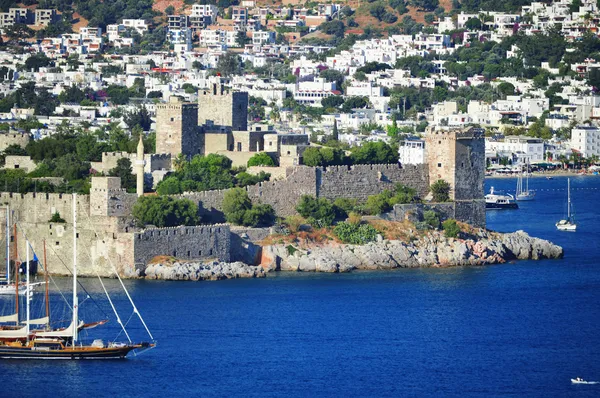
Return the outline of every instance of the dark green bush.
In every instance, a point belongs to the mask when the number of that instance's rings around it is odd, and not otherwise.
[[[355,224],[344,222],[337,224],[333,232],[342,242],[352,244],[365,244],[374,241],[378,234],[377,230],[368,224]]]
[[[444,232],[445,236],[449,238],[454,238],[458,237],[458,236],[461,231],[461,230],[456,221],[456,220],[452,219],[448,219],[442,223],[442,225]]]
[[[435,211],[431,210],[428,210],[423,213],[424,222],[433,228],[439,228],[440,224],[440,219],[438,215]]]

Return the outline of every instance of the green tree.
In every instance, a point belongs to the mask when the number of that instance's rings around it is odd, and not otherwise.
[[[337,124],[337,119],[334,119],[334,123],[332,133],[332,140],[337,141],[339,141],[339,136]]]
[[[118,177],[121,179],[121,187],[125,189],[130,192],[135,191],[136,187],[136,178],[132,172],[132,167],[130,159],[126,158],[122,158],[118,159],[116,167],[109,171],[109,176]]]
[[[319,148],[310,146],[303,153],[302,160],[303,164],[307,166],[314,167],[322,166],[324,163],[323,157],[320,152]]]
[[[505,97],[509,95],[514,95],[515,93],[515,88],[513,84],[506,82],[502,82],[497,87],[499,92]]]
[[[466,20],[468,21],[465,23],[465,27],[470,30],[477,30],[482,29],[482,23],[480,19],[476,17]]]
[[[248,167],[257,166],[265,166],[272,167],[276,166],[271,156],[270,157],[267,153],[261,152],[254,155],[248,160],[247,165]]]
[[[139,226],[152,225],[159,227],[170,227],[182,225],[195,225],[199,223],[198,208],[196,204],[188,199],[176,199],[172,197],[164,196],[141,196],[137,201],[133,208],[132,213],[133,216]]]
[[[236,225],[253,226],[270,225],[274,218],[274,211],[270,205],[259,204],[253,206],[246,191],[241,188],[234,188],[229,190],[224,194],[223,203],[223,212],[227,221],[228,222]]]
[[[242,74],[241,58],[236,53],[228,52],[223,55],[219,57],[216,69],[222,76],[227,77],[238,75]]]
[[[398,154],[391,146],[383,142],[366,142],[362,146],[353,148],[351,156],[352,163],[357,164],[390,164],[398,162]]]
[[[384,4],[379,2],[372,5],[369,10],[370,14],[374,17],[380,21],[382,21],[383,17],[386,13],[386,9]]]
[[[344,80],[345,76],[344,74],[334,69],[326,69],[320,73],[320,77],[324,78],[327,82],[331,82],[335,83],[337,91],[342,89],[342,84]]]
[[[149,131],[152,121],[149,112],[145,106],[139,106],[136,110],[125,113],[124,120],[130,129],[132,129],[137,126],[141,127],[143,131]]]
[[[433,202],[445,202],[449,201],[450,197],[449,195],[450,191],[450,184],[442,179],[439,179],[430,186],[430,190],[433,196]]]
[[[252,208],[252,204],[245,189],[239,188],[234,188],[229,190],[224,194],[222,208],[227,222],[237,225],[243,225],[245,213]]]
[[[332,224],[336,216],[334,207],[327,199],[321,198],[317,199],[309,195],[303,195],[300,200],[295,210],[302,216],[308,220],[311,225],[324,226],[328,226]]]
[[[245,31],[241,30],[237,32],[236,39],[236,43],[238,47],[245,47],[245,45],[251,42],[251,40],[247,35]]]
[[[176,176],[169,176],[160,182],[157,187],[157,193],[160,195],[174,195],[182,193],[179,180]]]
[[[324,108],[328,109],[329,108],[336,108],[343,104],[345,99],[341,96],[337,95],[331,95],[333,96],[326,97],[321,100],[321,104]]]

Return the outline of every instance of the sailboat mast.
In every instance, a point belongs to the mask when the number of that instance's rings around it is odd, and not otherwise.
[[[570,199],[570,179],[568,179],[568,220],[570,220],[571,200]]]
[[[10,284],[10,278],[11,280],[10,271],[10,210],[9,206],[7,206],[6,211],[6,272],[7,284],[11,285]]]
[[[73,259],[73,299],[72,297],[73,304],[73,331],[72,342],[73,348],[77,340],[78,328],[78,309],[77,286],[77,234],[76,230],[77,222],[77,194],[73,193]]]
[[[29,341],[30,323],[29,325],[30,319],[30,302],[29,297],[30,293],[29,288],[30,290],[30,267],[29,260],[30,262],[29,253],[29,242],[30,241],[26,240],[26,293],[25,297],[26,301],[26,323],[27,341]]]
[[[16,296],[15,305],[15,312],[17,315],[17,323],[18,325],[19,303],[19,274],[18,253],[17,235],[16,230],[16,224],[13,224],[13,231],[15,250],[14,249],[15,261],[15,292]]]
[[[49,286],[48,273],[48,269],[46,257],[46,240],[44,240],[43,243],[44,266],[45,274],[45,290],[46,312],[46,316],[48,319],[48,326],[47,324],[48,327],[50,323],[49,319],[50,315],[49,298]]]

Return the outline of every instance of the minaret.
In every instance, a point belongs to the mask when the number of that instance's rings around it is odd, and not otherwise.
[[[144,158],[144,147],[142,137],[142,132],[140,135],[139,142],[137,148],[137,159],[135,163],[136,171],[137,184],[136,185],[136,192],[139,197],[143,195],[144,191],[144,167],[145,163]]]

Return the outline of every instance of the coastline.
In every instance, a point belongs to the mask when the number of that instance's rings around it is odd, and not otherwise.
[[[562,258],[564,253],[563,248],[546,240],[532,237],[523,231],[505,234],[478,229],[477,235],[466,236],[462,239],[448,238],[440,231],[433,231],[414,241],[386,240],[380,237],[377,241],[362,245],[353,245],[329,243],[325,244],[291,245],[280,244],[262,246],[260,265],[249,265],[241,262],[229,263],[216,262],[205,263],[191,262],[159,263],[149,265],[141,277],[145,279],[191,281],[267,277],[269,273],[282,271],[344,273],[356,270],[389,270],[401,268],[433,268],[501,264],[515,260],[542,259],[555,259]]]
[[[583,174],[571,172],[563,171],[558,172],[534,173],[530,173],[529,176],[531,178],[536,178],[559,177],[570,177],[589,176],[593,176],[600,177],[593,174]],[[485,176],[486,179],[502,179],[517,178],[519,174],[493,174],[495,175]]]

